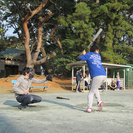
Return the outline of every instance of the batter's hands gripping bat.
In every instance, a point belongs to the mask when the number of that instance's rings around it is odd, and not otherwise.
[[[71,100],[69,98],[59,97],[55,97],[58,99],[62,99]]]
[[[103,30],[104,29],[100,28],[91,42],[88,46],[87,49],[89,48],[99,35]]]

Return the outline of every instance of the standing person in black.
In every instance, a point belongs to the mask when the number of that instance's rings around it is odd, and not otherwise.
[[[78,71],[76,73],[76,82],[77,84],[76,89],[76,93],[82,92],[82,90],[80,88],[80,84],[82,76],[82,71],[81,73],[82,69],[81,66]]]

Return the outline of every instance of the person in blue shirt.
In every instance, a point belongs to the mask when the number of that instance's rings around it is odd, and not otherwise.
[[[82,71],[81,73],[82,68],[80,67],[78,71],[76,73],[76,82],[77,84],[76,89],[76,93],[82,92],[82,90],[80,88],[80,84],[82,76]]]
[[[84,51],[83,49],[82,55],[78,56],[77,56],[76,60],[79,61],[79,60],[86,61],[89,69],[90,75],[92,80],[90,90],[88,94],[87,107],[87,108],[86,112],[91,113],[92,106],[93,102],[93,97],[94,95],[97,101],[98,109],[98,111],[101,111],[102,110],[103,102],[101,100],[99,90],[100,86],[105,82],[106,78],[106,72],[102,65],[101,61],[101,57],[99,53],[99,47],[97,45],[93,45],[90,49],[90,52],[86,53],[85,49]]]

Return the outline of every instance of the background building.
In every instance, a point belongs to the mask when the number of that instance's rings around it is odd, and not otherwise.
[[[0,52],[0,78],[4,78],[10,76],[8,75],[13,75],[22,74],[23,72],[23,70],[26,65],[26,57],[25,50],[23,50],[12,48],[6,48],[5,50]],[[41,74],[41,72],[40,65],[36,66],[35,67],[35,73],[37,74]]]

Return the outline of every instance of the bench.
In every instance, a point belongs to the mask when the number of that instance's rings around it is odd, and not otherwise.
[[[46,88],[50,86],[30,86],[29,90],[33,92],[34,91],[30,88],[43,88],[43,91],[45,91],[45,87]],[[17,80],[11,80],[11,82],[13,85],[16,81]],[[43,82],[46,83],[47,83],[47,81]]]

